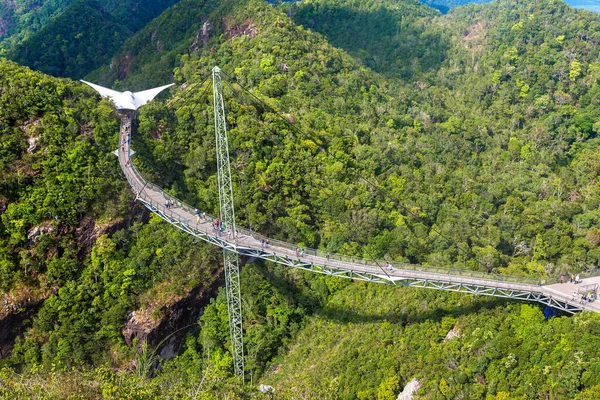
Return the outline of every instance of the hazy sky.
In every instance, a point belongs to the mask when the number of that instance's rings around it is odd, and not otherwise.
[[[573,7],[580,8],[600,13],[600,0],[565,0],[565,2]]]

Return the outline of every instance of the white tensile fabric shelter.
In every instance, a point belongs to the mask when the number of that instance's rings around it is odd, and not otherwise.
[[[129,92],[131,91],[120,92],[110,89],[82,80],[80,81],[90,86],[98,92],[101,96],[110,98],[114,103],[117,110],[135,110],[151,101],[157,95],[162,91],[167,88],[175,84],[171,84],[135,93]]]

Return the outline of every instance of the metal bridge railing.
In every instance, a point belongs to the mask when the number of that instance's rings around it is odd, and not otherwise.
[[[305,248],[304,256],[313,256],[347,263],[360,264],[369,267],[377,272],[386,272],[389,264],[394,269],[449,275],[505,282],[538,286],[546,284],[546,280],[532,278],[486,273],[478,271],[454,269],[418,265],[400,262],[370,259],[333,253],[311,248]],[[284,248],[291,251],[295,251],[298,247],[289,243],[269,238],[253,231],[246,229],[239,229],[237,231],[260,240],[265,240],[267,245],[265,250],[269,250],[269,247],[278,248]]]
[[[487,273],[477,271],[454,269],[417,265],[408,263],[370,259],[333,253],[311,248],[304,248],[304,255],[318,257],[348,263],[364,265],[376,272],[385,272],[390,264],[392,268],[419,272],[449,275],[489,280],[491,281],[539,286],[547,284],[549,279],[539,279]],[[171,218],[201,231],[208,235],[217,233],[199,229],[192,219],[183,219],[176,213],[151,198],[144,193],[147,189],[161,193],[167,199],[174,201],[177,208],[181,208],[194,216],[197,209],[181,200],[167,193],[160,187],[145,180],[131,161],[129,168],[135,176],[135,180],[126,174],[128,180],[139,196],[156,208],[160,210]],[[242,235],[251,237],[258,241],[265,241],[265,251],[279,248],[294,252],[301,249],[297,246],[290,243],[270,238],[246,228],[236,228],[238,237]],[[218,218],[201,212],[202,221],[209,221],[213,226]]]

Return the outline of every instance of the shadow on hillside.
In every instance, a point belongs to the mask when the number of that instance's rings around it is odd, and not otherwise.
[[[317,313],[321,308],[322,301],[323,299],[319,298],[318,294],[311,291],[305,291],[295,284],[295,281],[289,281],[274,271],[263,263],[260,268],[256,268],[256,272],[264,277],[267,281],[271,283],[276,290],[283,296],[284,296],[289,304],[298,304],[303,306],[310,315]]]
[[[439,322],[444,317],[448,316],[457,317],[495,308],[506,303],[509,300],[498,298],[482,297],[475,300],[472,304],[465,306],[433,309],[424,311],[422,310],[414,310],[414,312],[403,313],[381,312],[367,313],[360,311],[356,311],[340,306],[329,304],[315,314],[325,318],[343,323],[376,323],[386,321],[393,323],[397,323],[404,322],[410,324],[421,323],[426,321]]]
[[[320,4],[306,4],[300,8],[294,17],[294,22],[325,36],[331,44],[346,51],[362,61],[364,65],[378,72],[409,78],[416,72],[427,72],[437,70],[445,60],[451,43],[438,32],[428,28],[421,22],[416,22],[419,17],[411,15],[411,9],[396,12],[383,8],[371,11],[360,11]]]
[[[316,315],[329,320],[344,323],[377,323],[385,321],[392,323],[400,323],[417,324],[427,321],[438,322],[447,316],[458,317],[479,312],[483,310],[490,310],[517,300],[512,300],[495,297],[471,295],[463,292],[463,296],[476,296],[469,305],[432,308],[428,310],[416,309],[406,312],[366,312],[341,305],[334,305],[330,303],[322,305],[323,298],[319,298],[318,294],[312,291],[301,291],[298,286],[266,267],[257,268],[257,272],[270,282],[279,293],[286,297],[290,304],[299,303],[308,308],[307,310],[310,315]],[[531,302],[519,301],[523,304],[537,304]],[[417,289],[413,290],[428,290],[431,294],[431,289]],[[410,290],[410,288],[403,288],[399,290]]]

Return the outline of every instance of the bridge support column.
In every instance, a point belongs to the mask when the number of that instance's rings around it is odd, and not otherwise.
[[[213,78],[214,112],[216,141],[218,181],[220,206],[220,225],[218,229],[223,228],[230,231],[235,239],[237,235],[236,230],[228,146],[225,114],[220,69],[215,66],[212,71]],[[240,287],[238,256],[235,252],[224,249],[224,263],[228,309],[234,371],[235,375],[244,379],[243,327],[242,322],[242,307]]]

